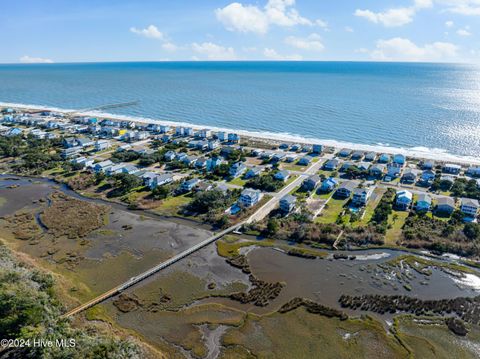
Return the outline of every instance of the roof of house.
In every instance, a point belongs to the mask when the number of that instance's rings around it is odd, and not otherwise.
[[[429,194],[425,193],[420,193],[417,198],[417,202],[426,202],[431,204],[432,200],[431,196]]]
[[[480,207],[478,200],[469,198],[461,198],[461,205],[463,206],[478,207],[476,208]]]
[[[400,190],[399,192],[398,190],[396,194],[397,198],[408,198],[410,200],[412,200],[413,196],[413,195],[410,191],[404,190]]]
[[[453,207],[455,207],[455,201],[453,198],[446,196],[439,196],[441,197],[437,197],[437,204],[438,206],[447,205]]]
[[[346,189],[350,191],[353,191],[355,189],[356,185],[356,183],[352,181],[346,181],[342,183],[341,183],[339,187],[339,189]]]
[[[282,202],[286,202],[290,204],[294,204],[296,201],[296,197],[292,195],[288,194],[286,194],[286,195],[282,197],[280,201]]]
[[[242,196],[256,197],[257,196],[261,193],[260,192],[259,190],[249,189],[244,189],[241,193]]]

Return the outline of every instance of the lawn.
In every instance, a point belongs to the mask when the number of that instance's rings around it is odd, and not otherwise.
[[[346,199],[336,199],[332,197],[328,202],[325,207],[320,214],[315,220],[315,222],[320,223],[335,223],[336,220],[339,214],[342,212],[347,201]]]
[[[371,198],[367,204],[365,210],[363,217],[359,222],[359,224],[367,225],[370,221],[373,215],[374,211],[381,199],[386,190],[385,188],[379,188],[377,187],[374,191]]]
[[[297,164],[298,162],[298,161],[294,163],[283,163],[281,164],[281,168],[282,170],[297,171],[304,172],[307,168],[309,166],[302,166]]]
[[[154,209],[154,211],[160,214],[173,216],[177,215],[180,208],[190,202],[191,198],[188,193],[179,196],[175,196],[169,197],[162,201],[161,205]]]
[[[242,187],[246,184],[247,180],[245,180],[239,177],[237,177],[227,182],[227,183],[239,186],[243,186]]]
[[[387,230],[385,237],[385,244],[390,245],[396,245],[397,240],[401,238],[400,237],[402,232],[402,228],[409,213],[408,211],[394,211],[389,216],[388,220],[388,224],[391,225],[391,228]],[[397,218],[394,220],[395,214]]]

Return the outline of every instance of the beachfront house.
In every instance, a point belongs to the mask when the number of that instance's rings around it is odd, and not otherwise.
[[[356,188],[353,190],[352,203],[354,206],[361,207],[366,205],[374,190],[370,187],[366,188]]]
[[[396,197],[395,204],[397,209],[400,210],[407,210],[411,204],[413,199],[413,195],[410,191],[404,190],[400,190],[396,192]]]
[[[175,135],[178,136],[185,136],[185,128],[183,127],[176,127],[175,130]]]
[[[287,170],[281,170],[274,174],[274,177],[276,180],[285,181],[290,177],[290,172]]]
[[[461,170],[461,166],[456,164],[448,163],[447,163],[442,167],[442,171],[445,173],[447,173],[457,175],[459,174]]]
[[[334,190],[338,184],[337,180],[335,178],[331,177],[329,178],[324,180],[321,185],[320,187],[320,191],[326,193],[330,192]]]
[[[382,154],[381,154],[378,160],[379,163],[386,163],[390,162],[391,158],[389,154],[384,153]]]
[[[402,154],[394,154],[393,159],[393,163],[403,166],[406,162],[406,157]]]
[[[323,150],[323,145],[317,144],[313,144],[312,147],[312,152],[315,154],[321,154]]]
[[[248,179],[259,176],[264,169],[264,167],[260,166],[255,166],[257,167],[250,168],[245,174],[245,179]]]
[[[290,150],[295,152],[300,150],[302,148],[301,144],[293,144],[290,149]]]
[[[232,143],[236,143],[240,142],[240,136],[238,134],[234,133],[230,133],[226,136],[228,136],[228,142]]]
[[[423,170],[432,170],[435,166],[435,162],[431,160],[427,160],[423,162],[422,167]]]
[[[97,140],[95,143],[95,149],[96,151],[100,151],[105,150],[111,147],[111,142],[107,140]]]
[[[417,198],[416,206],[415,207],[416,211],[421,212],[426,212],[430,210],[431,208],[432,203],[432,199],[430,195],[426,193],[420,193]]]
[[[365,156],[365,161],[374,162],[377,156],[377,154],[375,152],[368,152]]]
[[[435,200],[437,201],[436,212],[441,213],[449,214],[453,213],[456,207],[455,205],[455,201],[452,197],[444,196],[440,196]]]
[[[472,166],[467,170],[467,174],[473,177],[480,177],[480,167],[476,166]]]
[[[263,195],[259,190],[248,189],[244,189],[241,193],[240,197],[238,201],[238,204],[244,207],[251,207],[257,204],[261,199]]]
[[[213,132],[209,129],[205,128],[200,130],[197,132],[197,135],[199,138],[206,139],[210,137],[211,137],[212,133]]]
[[[305,156],[299,159],[298,164],[298,165],[305,166],[309,165],[312,161],[313,159],[312,157],[307,155],[308,156]]]
[[[341,157],[346,157],[351,156],[349,155],[353,152],[349,149],[343,148],[345,149],[341,149],[338,154]]]
[[[364,156],[364,152],[362,151],[354,151],[351,156],[351,159],[354,160],[361,160]]]
[[[303,180],[302,187],[303,189],[307,191],[312,191],[320,184],[321,180],[321,178],[317,175],[312,175]]]
[[[480,207],[478,200],[469,198],[461,198],[461,204],[460,209],[463,214],[468,217],[475,218],[476,218],[477,215]]]
[[[247,168],[244,163],[240,162],[236,162],[230,167],[229,172],[229,176],[235,178],[241,176],[247,169]]]
[[[352,181],[346,181],[342,183],[341,183],[335,193],[337,197],[343,198],[347,198],[351,196],[352,193],[356,187],[356,183]]]
[[[302,152],[304,152],[308,153],[312,152],[312,146],[310,145],[304,145],[302,148]]]
[[[284,213],[290,213],[295,207],[296,201],[296,197],[292,195],[288,194],[281,198],[279,202],[279,206],[280,210]]]
[[[323,167],[324,167],[325,170],[332,171],[336,170],[340,162],[338,159],[331,159],[326,162]]]
[[[226,132],[221,131],[216,133],[216,136],[219,141],[224,142],[228,141],[228,133]]]

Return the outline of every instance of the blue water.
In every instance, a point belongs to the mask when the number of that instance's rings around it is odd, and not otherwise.
[[[293,134],[305,137],[373,145],[382,144],[404,148],[427,147],[433,152],[442,149],[457,155],[480,156],[480,68],[472,65],[437,64],[320,62],[167,62],[163,63],[112,63],[90,64],[16,65],[0,65],[0,101],[51,106],[63,108],[83,108],[124,101],[141,100],[140,104],[133,107],[110,109],[111,113],[153,118],[220,127]]]

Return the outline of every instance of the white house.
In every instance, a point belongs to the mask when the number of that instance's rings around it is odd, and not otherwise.
[[[100,151],[105,150],[111,147],[111,145],[110,141],[106,140],[97,140],[95,143],[95,149],[96,151]]]

